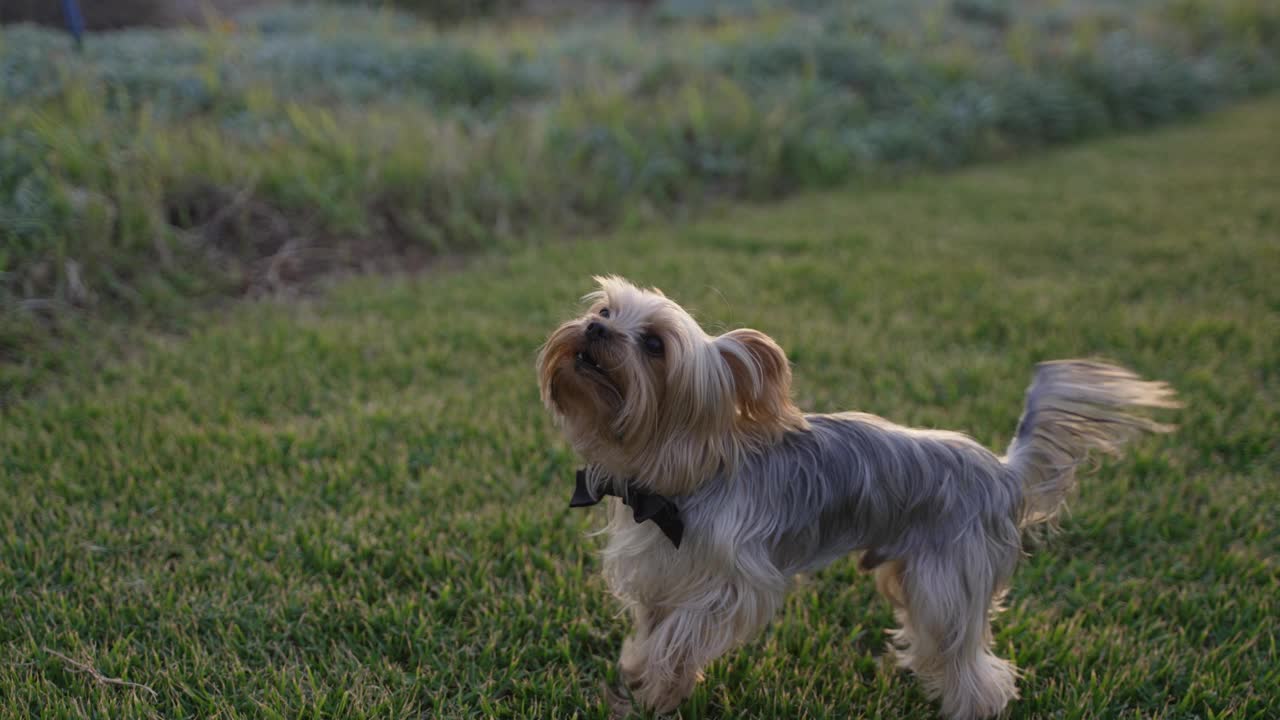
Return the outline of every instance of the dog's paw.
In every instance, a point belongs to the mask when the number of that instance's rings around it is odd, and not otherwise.
[[[625,689],[602,680],[601,687],[602,697],[609,711],[609,720],[621,720],[632,715],[634,708],[630,695]]]

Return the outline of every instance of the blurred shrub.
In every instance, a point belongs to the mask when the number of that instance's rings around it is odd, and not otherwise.
[[[387,34],[348,34],[334,37],[308,32],[271,34],[262,41],[237,36],[216,44],[194,35],[172,36],[133,32],[95,38],[73,70],[50,60],[69,55],[65,39],[54,33],[19,28],[6,33],[7,42],[0,48],[0,101],[32,101],[61,95],[69,86],[91,79],[106,88],[105,100],[123,110],[145,101],[154,114],[171,120],[209,112],[234,112],[243,108],[254,89],[267,89],[276,100],[354,103],[393,98],[427,103],[445,110],[452,108],[495,110],[544,91],[539,79],[520,67],[496,62],[472,50],[447,42],[415,43]]]
[[[305,37],[265,45],[251,53],[249,63],[270,85],[277,94],[288,97],[315,97],[330,94],[340,100],[361,102],[391,95],[418,95],[430,102],[440,105],[504,105],[538,90],[537,84],[517,68],[500,66],[467,49],[443,43],[427,45],[388,42],[375,46],[363,38],[342,36],[337,38]]]
[[[335,5],[291,2],[271,5],[236,15],[236,23],[245,30],[267,35],[311,34],[332,37],[336,35],[367,35],[373,33],[387,33],[414,28],[421,21],[415,15],[397,10],[394,6],[380,6],[375,9],[359,4]]]
[[[721,70],[759,89],[802,82],[806,79],[818,80],[857,94],[873,110],[885,110],[902,107],[909,103],[912,94],[928,90],[938,81],[910,58],[896,57],[879,44],[863,39],[799,36],[782,40],[753,41],[728,47],[721,54],[717,64]]]
[[[1202,47],[1229,42],[1265,47],[1274,47],[1280,40],[1280,6],[1271,0],[1174,0],[1168,4],[1167,14],[1191,33],[1198,45]]]
[[[654,13],[659,20],[670,22],[694,22],[705,23],[729,21],[734,19],[755,17],[783,11],[810,11],[824,8],[832,4],[830,0],[658,0],[652,4]]]
[[[1175,0],[1120,7],[1106,0],[1022,4],[985,1],[867,0],[854,5],[813,1],[804,12],[782,3],[728,3],[741,12],[709,22],[685,3],[691,22],[672,21],[671,8],[641,35],[623,21],[561,28],[439,32],[398,11],[310,6],[269,8],[240,17],[240,32],[132,32],[94,38],[78,56],[59,32],[10,28],[0,42],[0,242],[0,358],[31,342],[47,308],[105,306],[139,312],[222,288],[265,292],[311,274],[403,255],[423,256],[497,246],[539,229],[579,231],[687,211],[715,198],[764,198],[902,168],[956,166],[995,154],[1168,122],[1280,85],[1280,10],[1254,0]]]
[[[340,0],[352,5],[373,8],[393,7],[417,14],[435,21],[447,23],[487,18],[517,9],[524,4],[521,0]]]
[[[230,16],[252,7],[270,4],[281,0],[80,0],[79,4],[87,27],[91,30],[107,30],[134,27],[163,27],[186,24],[198,24],[210,16]],[[64,26],[65,20],[62,10],[62,3],[57,0],[4,0],[0,5],[0,24],[30,22],[59,27]]]
[[[970,21],[990,25],[994,27],[1003,28],[1009,25],[1012,19],[1012,12],[1009,0],[952,0],[952,12],[959,18]]]
[[[41,163],[29,131],[0,136],[0,221],[4,242],[0,255],[5,261],[35,254],[62,230],[60,218],[53,207],[55,183]],[[0,260],[0,269],[5,266]]]

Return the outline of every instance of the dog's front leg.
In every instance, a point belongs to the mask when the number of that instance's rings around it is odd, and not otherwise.
[[[691,694],[706,665],[734,647],[751,639],[765,626],[782,599],[782,592],[740,581],[726,582],[718,591],[701,593],[667,609],[641,608],[636,611],[636,632],[624,644],[620,663],[624,677],[635,696],[644,706],[662,713],[672,712]]]
[[[624,641],[619,664],[623,679],[638,701],[645,707],[661,713],[671,713],[690,695],[700,676],[701,667],[724,651],[704,646],[697,641],[700,629],[710,628],[712,621],[704,611],[684,609],[669,612],[642,606],[633,612],[636,622],[635,633]]]
[[[622,677],[628,688],[634,691],[643,685],[645,672],[648,662],[652,630],[668,614],[655,606],[635,605],[631,611],[634,626],[633,633],[624,640],[619,661],[619,667]]]

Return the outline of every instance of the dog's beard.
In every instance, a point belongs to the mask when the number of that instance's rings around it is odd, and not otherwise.
[[[539,372],[544,402],[560,420],[566,435],[579,453],[590,462],[601,465],[610,473],[620,478],[644,474],[646,451],[658,447],[663,415],[661,409],[667,386],[667,366],[664,359],[641,357],[623,335],[604,340],[587,340],[585,330],[590,318],[583,318],[565,324],[555,331],[545,344],[539,359]]]
[[[614,362],[614,358],[600,347],[588,347],[580,321],[562,325],[548,340],[539,359],[539,373],[544,402],[561,416],[571,427],[594,428],[598,431],[611,431],[624,406],[625,387],[620,380],[622,374]]]

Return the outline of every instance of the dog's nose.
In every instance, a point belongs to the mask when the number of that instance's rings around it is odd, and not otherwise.
[[[591,322],[586,329],[586,337],[590,340],[603,340],[607,338],[610,332],[600,322]]]

